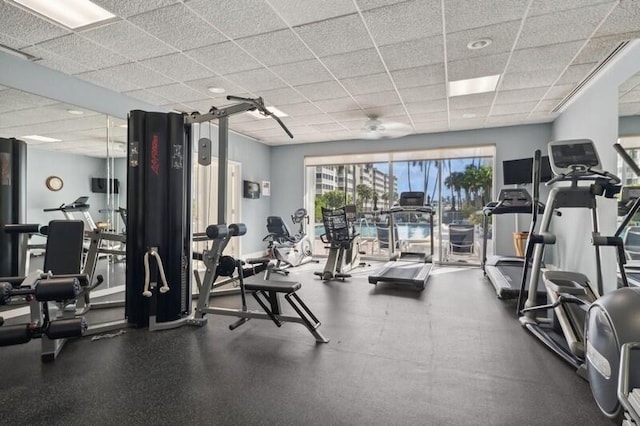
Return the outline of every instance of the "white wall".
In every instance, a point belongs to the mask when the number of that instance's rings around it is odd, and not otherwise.
[[[553,138],[557,140],[564,139],[587,138],[593,140],[599,153],[604,169],[615,172],[616,168],[616,154],[612,147],[618,137],[618,86],[640,69],[640,43],[636,41],[622,53],[620,57],[605,70],[600,77],[583,91],[580,95],[555,121],[553,127]],[[562,269],[583,272],[595,282],[594,250],[590,243],[590,217],[588,211],[565,211],[562,217],[555,220],[553,229],[557,236],[557,243],[553,251],[556,266]],[[612,200],[603,200],[599,198],[600,205],[599,209],[601,233],[611,235],[615,231],[616,221],[616,202]],[[616,264],[613,249],[603,249],[603,267],[604,287],[606,291],[616,288]]]
[[[527,157],[531,157],[535,149],[545,149],[551,135],[551,124],[530,125],[441,133],[414,135],[392,140],[355,140],[278,146],[271,149],[272,214],[287,217],[304,203],[304,156],[310,156],[395,151],[467,146],[496,145],[496,168],[494,176],[494,187],[499,188],[503,182],[502,171],[502,161]],[[495,237],[497,253],[514,253],[512,235],[514,228],[514,220],[512,215],[496,217]],[[518,231],[527,230],[529,217],[523,214]]]

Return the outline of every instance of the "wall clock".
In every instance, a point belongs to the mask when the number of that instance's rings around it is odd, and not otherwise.
[[[62,189],[63,185],[63,181],[60,177],[56,176],[49,176],[46,180],[46,185],[49,190],[54,191],[58,191]]]

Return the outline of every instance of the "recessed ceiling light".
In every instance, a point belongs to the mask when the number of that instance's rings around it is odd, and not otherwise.
[[[75,115],[83,115],[84,113],[84,112],[80,110],[69,109],[66,111],[70,114]]]
[[[14,2],[23,6],[36,13],[65,26],[71,29],[75,29],[99,22],[114,18],[115,15],[88,0],[13,0]]]
[[[480,39],[472,41],[467,44],[467,48],[471,50],[476,50],[484,48],[492,44],[492,39],[488,38],[482,38],[484,39]]]
[[[212,92],[210,93],[220,94],[225,92],[226,91],[224,88],[218,87],[208,87],[208,91]]]
[[[284,112],[273,106],[267,106],[266,108],[274,115],[278,117],[288,117],[289,115]],[[260,119],[268,118],[257,110],[252,110],[254,111],[248,111],[247,113],[257,118],[262,118]]]
[[[28,139],[43,142],[61,142],[61,140],[44,136],[36,135],[26,135],[28,136],[24,136],[21,138]]]
[[[476,114],[472,113],[466,113],[461,116],[464,118],[475,118],[476,116]]]
[[[489,92],[495,91],[501,74],[494,75],[462,80],[452,81],[449,82],[449,97],[466,95]]]

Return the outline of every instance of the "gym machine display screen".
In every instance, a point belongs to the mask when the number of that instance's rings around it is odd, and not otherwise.
[[[532,182],[533,157],[528,158],[503,161],[503,184],[505,185],[528,184]],[[548,155],[541,158],[541,182],[548,182],[553,176]]]
[[[578,165],[582,165],[588,167],[600,168],[600,163],[598,155],[592,142],[588,140],[576,140],[575,143],[567,144],[554,144],[553,142],[549,144],[549,152],[552,160],[552,166],[556,174],[566,173],[571,171],[571,166]]]

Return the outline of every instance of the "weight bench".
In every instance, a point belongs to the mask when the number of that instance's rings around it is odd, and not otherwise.
[[[319,343],[326,343],[330,341],[317,330],[321,323],[296,293],[302,287],[300,282],[266,281],[251,283],[244,283],[243,262],[230,256],[221,256],[231,237],[244,235],[247,227],[243,224],[232,224],[227,227],[226,225],[212,225],[207,228],[207,234],[213,241],[211,250],[205,250],[203,254],[204,262],[207,268],[202,284],[197,306],[191,324],[201,326],[206,324],[206,313],[239,317],[238,321],[228,326],[232,330],[254,318],[270,320],[280,328],[284,322],[291,322],[303,324]],[[232,277],[237,274],[242,302],[242,309],[236,309],[208,306],[210,293],[218,276]],[[279,294],[284,294],[285,299],[297,314],[297,316],[282,315]],[[248,309],[246,301],[247,292],[251,293],[264,312],[254,311]]]

